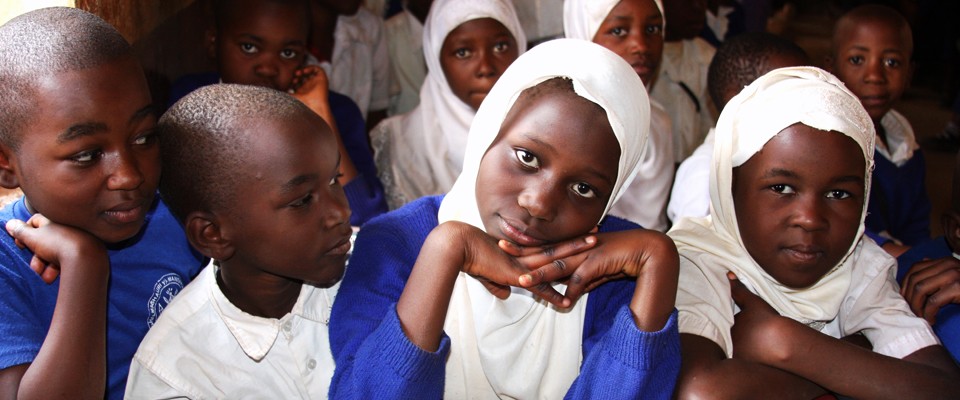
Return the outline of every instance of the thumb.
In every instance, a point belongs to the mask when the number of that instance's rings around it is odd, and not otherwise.
[[[733,272],[727,272],[727,277],[730,283],[731,293],[734,302],[742,309],[746,309],[757,296],[748,290]]]

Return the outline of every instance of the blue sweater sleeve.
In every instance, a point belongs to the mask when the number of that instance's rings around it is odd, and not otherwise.
[[[444,363],[449,350],[449,344],[443,344],[437,353],[426,353],[410,343],[400,328],[395,307],[426,237],[437,224],[436,216],[440,197],[420,199],[392,212],[373,219],[359,231],[355,247],[332,310],[329,333],[331,348],[336,367],[330,390],[330,398],[365,398],[373,393],[363,393],[376,385],[383,389],[380,393],[399,398],[441,398],[443,389]]]
[[[377,177],[376,169],[371,149],[368,140],[365,123],[363,117],[355,103],[347,97],[331,90],[328,94],[330,106],[346,150],[358,172],[358,176],[348,183],[344,188],[352,212],[351,219],[351,224],[355,226],[361,226],[370,219],[387,211],[387,207],[382,184]]]

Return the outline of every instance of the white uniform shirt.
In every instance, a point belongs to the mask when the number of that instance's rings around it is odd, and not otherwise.
[[[408,112],[415,108],[420,102],[419,94],[427,73],[427,69],[423,54],[423,25],[410,11],[404,10],[387,20],[384,24],[392,74],[390,79],[394,84],[390,96],[390,105],[387,113],[392,116]]]
[[[357,104],[365,118],[370,110],[386,110],[389,105],[389,82],[390,66],[386,40],[383,34],[383,21],[365,8],[361,8],[354,16],[338,16],[334,37],[335,42],[331,62],[330,89],[348,96]]]
[[[703,140],[709,128],[713,126],[715,121],[708,105],[707,71],[716,49],[700,37],[695,39],[676,42],[664,42],[663,55],[659,73],[650,92],[651,97],[662,105],[670,116],[674,137],[675,161],[679,163],[686,159]],[[689,91],[689,93],[680,85],[681,81]]]

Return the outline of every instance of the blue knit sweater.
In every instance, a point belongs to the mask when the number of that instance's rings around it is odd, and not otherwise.
[[[420,249],[430,231],[438,225],[437,214],[442,196],[421,198],[399,209],[372,220],[360,231],[351,260],[333,308],[330,324],[331,349],[337,365],[330,391],[330,398],[442,398],[444,386],[445,361],[449,353],[450,340],[445,334],[438,350],[431,354],[412,344],[403,333],[396,311],[396,305],[414,265]],[[646,333],[637,329],[628,306],[636,285],[631,279],[605,283],[589,295],[584,324],[581,373],[568,392],[567,398],[592,398],[615,399],[621,398],[668,399],[672,394],[680,365],[679,338],[675,312],[660,332]],[[635,224],[609,216],[600,230],[608,232],[637,228]]]
[[[886,231],[895,238],[908,245],[913,245],[930,239],[930,222],[931,204],[926,191],[925,182],[925,161],[922,151],[918,149],[910,160],[899,167],[878,152],[874,153],[875,168],[872,174],[872,183],[868,213],[865,222],[868,235],[881,245],[885,240],[875,234]]]

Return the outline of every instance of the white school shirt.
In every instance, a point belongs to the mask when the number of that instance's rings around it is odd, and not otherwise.
[[[415,108],[420,102],[419,94],[427,73],[427,69],[423,54],[423,24],[411,13],[406,9],[388,19],[384,24],[392,74],[391,81],[395,83],[390,94],[390,105],[387,112],[391,116],[406,113]]]
[[[329,345],[328,326],[330,312],[339,283],[330,288],[324,289],[305,284],[291,312],[280,319],[262,318],[245,313],[228,301],[216,283],[216,266],[210,264],[173,300],[144,338],[131,363],[125,399],[146,399],[184,397],[193,399],[248,398],[270,398],[285,399],[326,398],[334,369],[334,363]]]
[[[383,34],[383,21],[362,6],[354,16],[339,16],[334,34],[334,47],[331,59],[330,89],[348,96],[356,103],[365,119],[370,110],[386,110],[389,105],[389,84],[390,66],[386,40]]]
[[[686,159],[703,140],[709,129],[715,122],[708,103],[707,74],[709,65],[716,50],[707,42],[700,38],[675,42],[664,42],[662,59],[659,73],[650,92],[651,98],[659,102],[670,115],[674,137],[675,161],[679,163]],[[693,99],[678,83],[683,82],[697,100],[700,107],[698,112]]]
[[[703,142],[687,159],[682,162],[676,172],[672,190],[666,212],[669,220],[675,222],[684,217],[704,217],[710,214],[710,206],[709,177],[714,147],[714,131],[712,127]]]
[[[879,154],[895,165],[901,166],[911,159],[915,150],[919,148],[914,132],[910,123],[903,115],[896,111],[891,109],[881,119],[881,124],[886,134],[886,146],[879,140],[876,141],[876,149]]]

